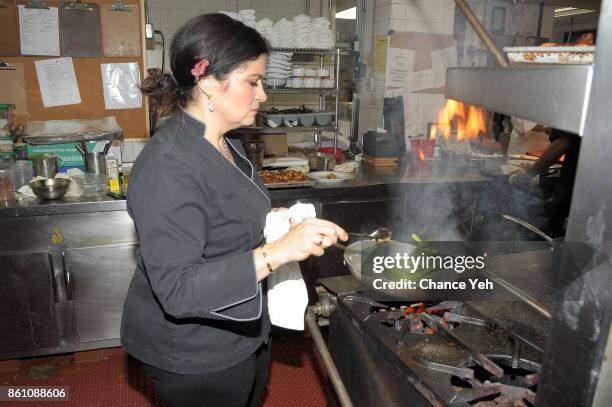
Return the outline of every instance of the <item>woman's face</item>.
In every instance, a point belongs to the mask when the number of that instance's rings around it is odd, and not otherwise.
[[[267,96],[264,91],[263,86],[263,80],[268,55],[262,54],[255,60],[247,62],[230,73],[223,82],[221,87],[221,91],[217,96],[212,98],[215,105],[215,112],[226,127],[231,129],[243,126],[249,126],[253,124],[260,105],[267,100]]]

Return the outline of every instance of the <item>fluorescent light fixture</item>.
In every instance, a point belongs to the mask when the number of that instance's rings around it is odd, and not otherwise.
[[[335,17],[338,19],[356,19],[356,7],[353,7],[346,10],[336,13]]]
[[[593,12],[596,10],[585,9],[570,7],[561,7],[563,8],[558,8],[554,10],[554,17],[556,18],[570,16],[589,13]]]

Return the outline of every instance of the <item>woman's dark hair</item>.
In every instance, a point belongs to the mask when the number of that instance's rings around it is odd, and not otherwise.
[[[149,77],[144,80],[141,87],[142,92],[150,97],[158,112],[164,114],[172,111],[178,107],[184,107],[192,98],[196,79],[191,72],[197,62],[203,59],[209,60],[209,65],[206,69],[206,75],[212,75],[222,81],[227,74],[245,62],[255,60],[261,55],[269,52],[269,48],[265,39],[254,29],[222,13],[201,14],[191,19],[179,29],[172,41],[170,48],[170,54],[172,74],[163,74]]]

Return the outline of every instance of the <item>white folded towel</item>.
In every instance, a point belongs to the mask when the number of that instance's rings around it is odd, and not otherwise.
[[[297,330],[304,330],[304,315],[308,302],[307,290],[297,261],[281,266],[268,277],[268,307],[271,323],[276,326]],[[314,205],[298,203],[294,205],[286,211],[278,211],[268,213],[264,230],[267,243],[277,240],[289,231],[291,218],[298,224],[307,218],[317,217]]]

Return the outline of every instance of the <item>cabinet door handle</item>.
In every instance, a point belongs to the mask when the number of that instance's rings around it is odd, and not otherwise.
[[[55,273],[53,261],[53,257],[51,253],[47,253],[48,255],[49,268],[50,272],[50,277],[52,285],[52,287],[54,302],[57,303],[59,302],[58,294],[57,290],[57,286],[55,277]]]
[[[66,252],[62,251],[61,255],[63,271],[63,275],[65,288],[68,300],[73,300],[73,291],[72,274],[67,266],[66,257]]]

